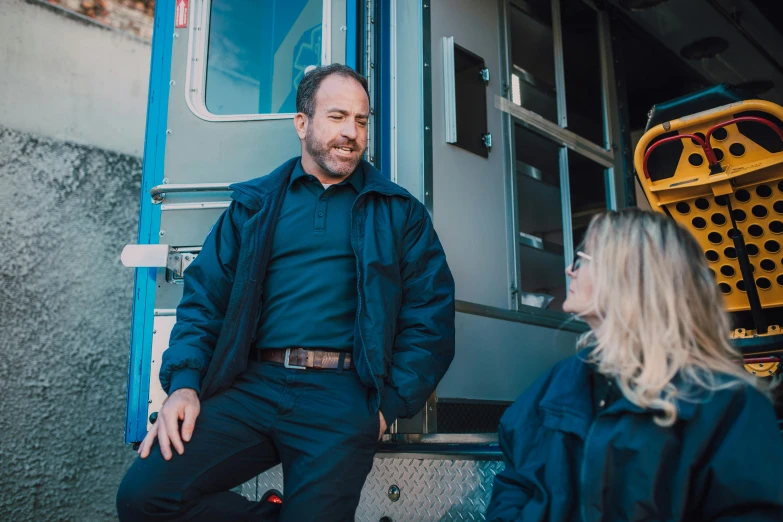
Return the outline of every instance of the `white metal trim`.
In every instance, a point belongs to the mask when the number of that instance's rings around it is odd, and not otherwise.
[[[193,114],[203,120],[213,122],[248,121],[279,120],[292,119],[297,113],[219,115],[211,113],[206,107],[205,94],[207,47],[211,0],[193,0],[190,16],[188,34],[188,54],[185,78],[185,100],[188,107]],[[323,0],[322,31],[322,47],[321,64],[326,65],[330,63],[331,57],[331,0]]]
[[[604,149],[567,129],[562,128],[556,124],[547,120],[538,114],[517,105],[505,98],[495,94],[495,108],[507,113],[516,118],[553,141],[578,153],[606,168],[614,167],[614,152]]]
[[[331,5],[331,0],[323,0],[322,25],[322,37],[321,64],[325,65],[330,63],[331,56],[332,40],[331,22],[332,18]]]
[[[219,209],[228,208],[230,205],[230,201],[220,201],[216,202],[205,202],[183,203],[179,203],[161,204],[161,211],[195,210],[212,209]]]
[[[445,128],[445,141],[448,143],[457,143],[457,126],[456,103],[455,80],[454,47],[454,37],[442,37],[444,78]]]

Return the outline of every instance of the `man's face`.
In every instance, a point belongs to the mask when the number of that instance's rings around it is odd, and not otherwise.
[[[304,139],[303,160],[309,156],[324,176],[339,179],[346,177],[355,170],[364,154],[367,144],[367,125],[369,114],[369,101],[366,93],[360,84],[353,79],[334,74],[329,76],[322,81],[316,94],[314,115],[304,120],[302,125],[296,124],[300,137]]]

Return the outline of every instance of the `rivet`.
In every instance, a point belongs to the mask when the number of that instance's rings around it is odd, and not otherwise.
[[[161,230],[159,233],[160,238],[161,237],[164,237],[166,234],[165,230]]]
[[[179,34],[176,32],[173,33],[173,38],[175,38],[175,39],[179,37]]]
[[[393,502],[395,502],[399,500],[400,496],[400,489],[397,485],[394,485],[390,486],[387,494],[388,498]]]
[[[344,32],[348,31],[347,30],[347,27],[343,25],[344,26],[341,26],[340,30]]]
[[[170,81],[170,86],[173,86],[177,83],[173,80]]]
[[[171,135],[172,133],[171,129],[167,129],[166,132],[167,135]]]
[[[424,67],[429,67],[429,64],[428,63],[424,63]]]
[[[425,126],[425,131],[429,131],[430,129],[430,127],[429,126]]]

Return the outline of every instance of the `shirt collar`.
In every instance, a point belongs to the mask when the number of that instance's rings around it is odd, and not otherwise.
[[[361,162],[350,176],[336,185],[340,185],[349,183],[353,186],[357,193],[361,193],[365,185],[365,175]],[[301,178],[305,178],[309,175],[303,170],[300,159],[295,165],[290,177],[289,188],[292,186],[295,181]]]

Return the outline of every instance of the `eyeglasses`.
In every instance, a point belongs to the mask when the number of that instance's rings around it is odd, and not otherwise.
[[[592,261],[593,257],[579,250],[576,250],[574,258],[572,264],[570,265],[570,269],[573,273],[579,270],[582,264],[583,260]]]

